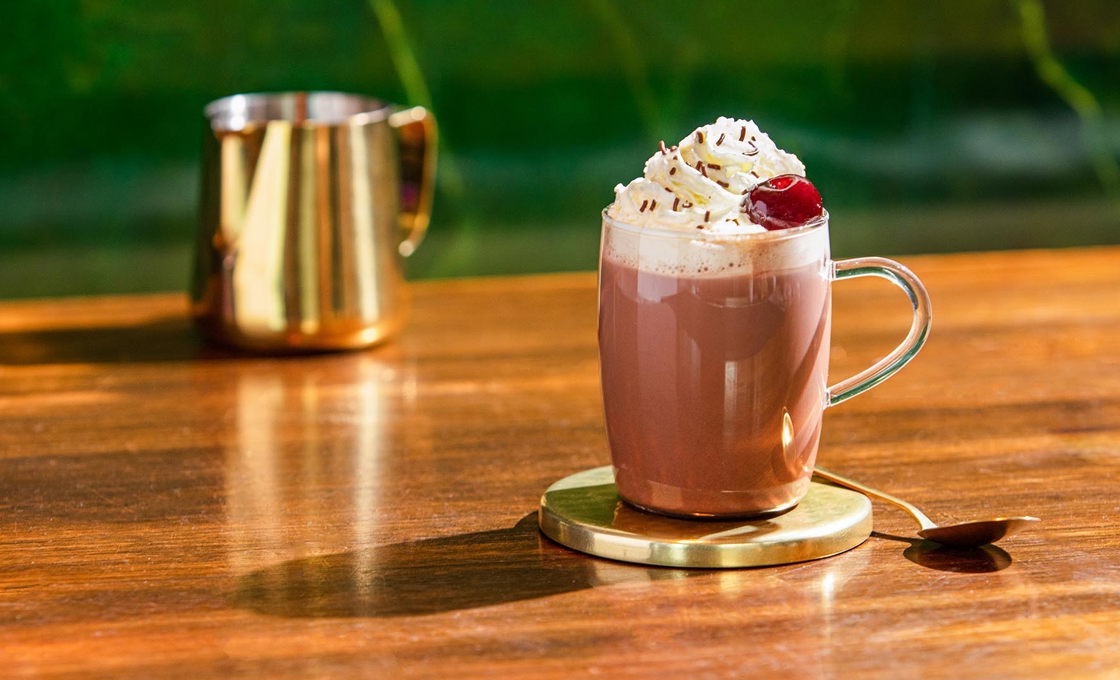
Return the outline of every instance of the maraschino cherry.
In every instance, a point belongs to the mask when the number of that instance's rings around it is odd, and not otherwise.
[[[774,177],[754,187],[744,201],[742,208],[754,222],[771,231],[802,226],[823,215],[823,205],[821,196],[812,183],[804,177],[792,174],[787,174]]]

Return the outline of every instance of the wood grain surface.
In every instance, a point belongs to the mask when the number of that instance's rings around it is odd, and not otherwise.
[[[415,283],[411,324],[400,340],[368,352],[280,358],[243,356],[204,347],[185,320],[186,300],[173,295],[0,303],[0,656],[4,677],[92,677],[695,678],[1117,678],[1120,671],[1120,248],[910,257],[904,261],[926,282],[934,303],[933,336],[917,360],[889,382],[826,413],[821,463],[915,502],[937,520],[1033,513],[1043,523],[994,547],[957,552],[916,541],[913,521],[889,506],[876,505],[873,537],[856,549],[829,559],[768,569],[689,571],[626,565],[577,554],[541,538],[533,518],[541,491],[564,475],[609,462],[602,425],[595,340],[595,277],[589,273]],[[884,282],[859,280],[836,283],[833,378],[853,373],[893,346],[905,333],[910,312],[902,294]]]

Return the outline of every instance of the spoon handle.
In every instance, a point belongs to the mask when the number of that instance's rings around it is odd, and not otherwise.
[[[818,466],[814,470],[815,475],[827,481],[862,493],[870,497],[895,505],[904,510],[917,520],[923,531],[938,526],[926,516],[919,508],[908,502],[890,494],[873,488]]]

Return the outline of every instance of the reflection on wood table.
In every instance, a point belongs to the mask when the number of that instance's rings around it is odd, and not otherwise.
[[[534,514],[542,491],[558,478],[608,462],[598,388],[595,275],[588,273],[414,283],[411,325],[399,340],[368,352],[278,358],[239,355],[205,347],[193,336],[178,294],[0,303],[0,652],[7,675],[17,677],[576,677],[1108,677],[1120,670],[1120,493],[1120,248],[907,257],[934,299],[934,329],[927,348],[897,378],[826,413],[820,463],[918,503],[938,520],[1030,513],[1043,523],[994,546],[961,552],[918,541],[912,520],[891,506],[875,504],[875,533],[861,546],[832,558],[771,568],[717,571],[644,567],[589,557],[560,547],[539,535]],[[910,314],[906,300],[883,281],[852,281],[836,285],[832,374],[848,375],[896,344]]]

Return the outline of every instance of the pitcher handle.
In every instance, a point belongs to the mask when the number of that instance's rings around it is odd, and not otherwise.
[[[908,296],[913,307],[912,323],[908,335],[896,348],[867,369],[828,388],[826,394],[826,408],[833,406],[872,388],[885,380],[902,368],[913,358],[925,343],[929,333],[931,322],[931,303],[927,292],[920,280],[908,268],[893,260],[877,257],[867,257],[837,261],[832,264],[832,280],[869,276],[884,278],[901,288]]]
[[[434,116],[424,107],[417,106],[393,112],[389,118],[389,124],[397,131],[401,168],[401,190],[400,223],[401,239],[399,250],[402,256],[410,256],[424,238],[429,221],[434,188],[437,141],[438,134]]]

